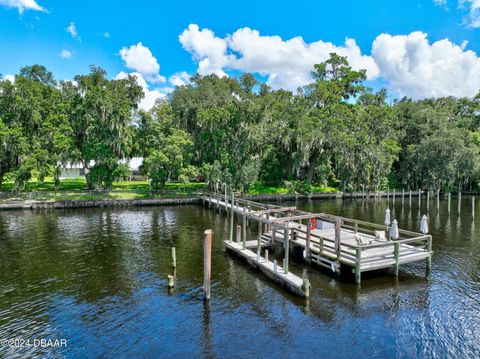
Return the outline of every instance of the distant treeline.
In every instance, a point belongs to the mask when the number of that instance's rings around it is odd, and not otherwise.
[[[386,90],[373,92],[364,85],[366,71],[353,71],[345,58],[332,53],[330,59],[313,67],[313,83],[295,91],[275,90],[257,82],[251,74],[243,74],[239,78],[195,75],[190,84],[176,88],[166,101],[158,102],[150,112],[137,110],[144,93],[133,75],[121,80],[108,80],[104,70],[93,65],[89,74],[75,76],[74,81],[58,81],[42,66],[36,65],[22,68],[13,81],[0,80],[0,180],[13,179],[17,190],[22,190],[28,180],[34,177],[41,181],[52,174],[58,183],[61,166],[71,162],[82,163],[89,188],[109,188],[115,178],[127,175],[128,169],[119,160],[136,156],[145,157],[142,169],[154,188],[160,188],[169,180],[187,181],[202,176],[213,186],[225,183],[244,191],[254,183],[294,186],[298,191],[309,192],[312,183],[337,187],[342,190],[377,190],[388,186],[408,189],[477,190],[480,178],[480,95],[472,99],[443,98],[414,101],[406,98],[388,103]]]

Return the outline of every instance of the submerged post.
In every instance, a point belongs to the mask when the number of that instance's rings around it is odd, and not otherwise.
[[[231,207],[230,224],[230,232],[229,241],[232,242],[233,240],[233,235],[234,217],[234,194],[232,190],[232,198]]]
[[[204,233],[204,300],[210,300],[211,278],[211,258],[212,236],[212,230],[206,230]]]

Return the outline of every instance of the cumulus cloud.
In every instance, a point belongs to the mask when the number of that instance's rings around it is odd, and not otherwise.
[[[73,55],[72,52],[69,51],[64,49],[60,52],[60,56],[65,59],[69,59],[72,58]]]
[[[109,32],[104,32],[102,35],[103,37],[107,39],[111,38],[111,36]]]
[[[167,95],[166,95],[165,91],[161,91],[157,89],[150,89],[147,83],[142,74],[138,72],[134,72],[129,74],[122,71],[116,77],[116,79],[124,79],[131,75],[136,77],[138,83],[142,88],[144,93],[144,97],[140,103],[139,106],[140,109],[147,111],[151,109],[154,106],[157,99],[166,99]]]
[[[120,51],[120,55],[125,64],[126,67],[135,71],[143,75],[143,76],[147,81],[157,83],[164,82],[166,81],[165,77],[159,74],[160,66],[157,60],[153,55],[149,48],[145,46],[140,42],[136,45],[133,45],[129,47],[123,47]]]
[[[1,5],[8,8],[16,8],[18,11],[20,15],[22,15],[24,11],[29,10],[46,12],[46,9],[41,6],[34,0],[0,0],[0,5]]]
[[[372,48],[372,55],[380,70],[381,77],[387,80],[389,89],[402,96],[404,95],[416,98],[447,96],[466,96],[470,97],[476,94],[480,88],[480,59],[474,51],[464,49],[465,44],[457,45],[446,39],[440,40],[429,44],[427,34],[422,32],[413,32],[407,35],[397,35],[381,34],[374,40]]]
[[[208,29],[204,29],[200,30],[198,25],[194,24],[190,24],[179,37],[179,40],[185,50],[189,51],[193,56],[194,60],[198,62],[198,72],[202,75],[210,74],[213,73],[219,76],[226,76],[226,74],[223,70],[229,63],[229,56],[226,55],[227,47],[227,43],[226,39],[222,39],[215,36],[214,32]]]
[[[183,71],[182,71],[174,74],[169,77],[169,81],[172,85],[177,86],[181,86],[186,85],[190,83],[190,77],[191,77],[187,72]]]
[[[261,35],[259,31],[248,28],[242,28],[223,38],[218,37],[209,29],[199,29],[198,25],[191,24],[179,37],[182,46],[193,55],[194,60],[198,61],[198,70],[200,74],[214,73],[218,75],[225,75],[224,69],[227,69],[258,73],[268,77],[267,82],[271,87],[289,89],[293,90],[310,82],[313,65],[324,61],[329,58],[329,54],[334,52],[347,57],[353,69],[366,69],[368,78],[372,79],[378,76],[378,68],[371,56],[363,55],[355,40],[347,38],[344,45],[337,46],[329,42],[319,41],[306,43],[301,36],[286,40],[278,36],[269,36]]]
[[[72,37],[73,38],[77,38],[78,36],[78,34],[75,23],[73,22],[71,22],[69,26],[65,29]]]

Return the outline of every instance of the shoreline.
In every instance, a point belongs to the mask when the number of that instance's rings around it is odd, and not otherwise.
[[[138,199],[116,199],[82,200],[34,200],[14,201],[0,204],[0,211],[18,210],[66,209],[89,208],[133,207],[144,206],[156,206],[195,204],[202,203],[202,198],[197,196],[189,197],[156,198]],[[331,193],[313,193],[309,195],[299,194],[267,194],[245,195],[240,198],[262,202],[269,201],[276,202],[301,200],[330,199],[369,198],[374,198],[373,194],[368,195],[360,192],[345,193],[341,192],[333,192]],[[392,197],[393,193],[382,192],[374,194],[378,197]],[[418,192],[412,192],[412,197],[418,197]],[[395,197],[402,197],[402,193],[396,193]],[[410,196],[406,192],[405,197]]]

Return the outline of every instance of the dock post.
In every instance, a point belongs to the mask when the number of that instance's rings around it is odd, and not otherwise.
[[[440,188],[438,188],[437,191],[436,201],[437,203],[437,210],[439,210],[440,196]]]
[[[265,255],[265,260],[268,261],[269,259],[269,252],[266,248],[265,252],[264,257]]]
[[[209,194],[208,207],[209,209],[211,206],[212,197],[211,194]]]
[[[451,203],[451,193],[449,192],[447,196],[447,200],[448,206],[447,204],[448,209],[448,213],[450,213]]]
[[[425,276],[428,277],[430,273],[431,269],[431,265],[432,245],[432,238],[430,235],[427,244],[427,250],[429,253],[429,255],[426,260],[426,272]]]
[[[262,229],[262,224],[263,223],[259,222],[258,231],[258,235],[257,252],[257,260],[259,263],[260,259],[261,247]]]
[[[356,284],[360,284],[361,282],[361,249],[362,248],[358,247],[356,249],[356,257],[355,276],[355,280]]]
[[[420,188],[418,191],[418,198],[419,208],[421,205],[421,198],[422,192]]]
[[[311,233],[311,225],[310,221],[307,220],[307,228],[306,241],[305,256],[307,263],[310,263],[311,259],[310,249]]]
[[[176,251],[175,247],[173,247],[171,248],[172,260],[172,264],[173,268],[176,268]]]
[[[236,242],[239,243],[241,242],[241,225],[237,225],[236,230]]]
[[[212,236],[212,230],[206,230],[204,233],[204,290],[204,300],[210,300],[211,278],[211,258]]]
[[[251,211],[251,207],[249,204],[247,207],[247,212],[250,213]],[[248,217],[247,220],[247,227],[249,227],[249,222],[250,222]]]
[[[475,216],[475,198],[476,197],[472,196],[472,218],[476,217]]]
[[[288,273],[289,249],[289,232],[288,228],[285,228],[284,231],[284,244],[285,256],[285,260],[284,269],[286,273]]]
[[[175,284],[175,280],[173,275],[169,274],[168,273],[167,279],[168,277],[168,286],[169,288],[173,288]]]
[[[389,187],[387,187],[387,202],[389,202]]]
[[[246,248],[246,216],[247,215],[243,214],[243,224],[242,233],[243,247],[244,251]]]
[[[429,211],[429,207],[430,195],[430,191],[431,190],[427,189],[427,212]]]
[[[458,213],[462,212],[461,211],[461,195],[462,197],[461,191],[459,191],[458,196]]]
[[[276,230],[275,225],[272,225],[272,230],[271,243],[275,243],[274,242],[276,235]]]
[[[395,260],[394,271],[394,275],[397,276],[398,276],[399,270],[399,253],[400,249],[399,247],[399,243],[397,242],[398,243],[394,243],[394,256]]]
[[[274,268],[274,272],[277,273],[277,260],[274,260],[273,262]]]
[[[228,198],[227,189],[227,185],[225,185],[225,197],[224,195],[225,201],[225,211],[228,218]]]
[[[341,227],[342,223],[341,219],[337,218],[335,224],[335,243],[336,261],[337,267],[336,265],[336,270],[337,274],[340,274],[340,266],[341,246]],[[323,246],[323,243],[321,243],[320,254]]]
[[[303,281],[302,288],[304,292],[306,298],[309,298],[310,296],[310,287],[311,289],[310,283],[308,278],[303,278]]]
[[[410,189],[409,194],[409,206],[411,206],[412,195],[412,191]]]
[[[393,188],[393,194],[392,201],[395,202],[396,190],[397,189]]]
[[[231,207],[230,224],[230,232],[229,241],[232,242],[233,240],[233,235],[234,217],[234,194],[232,190],[232,198]]]

